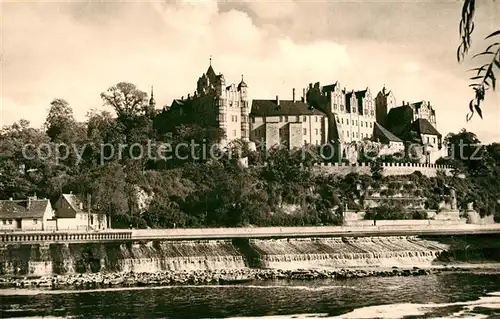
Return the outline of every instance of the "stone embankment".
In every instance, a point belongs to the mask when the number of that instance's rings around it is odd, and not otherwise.
[[[0,288],[38,288],[56,290],[79,289],[97,289],[108,288],[177,285],[214,284],[233,284],[266,280],[300,280],[333,279],[342,280],[369,277],[421,276],[449,271],[471,271],[470,267],[449,267],[421,269],[416,267],[410,268],[400,268],[394,267],[390,269],[309,269],[305,270],[255,269],[248,268],[244,269],[195,271],[144,273],[100,273],[65,275],[59,275],[40,277],[8,277],[0,278]]]

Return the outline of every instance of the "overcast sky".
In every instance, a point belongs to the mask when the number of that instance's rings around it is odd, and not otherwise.
[[[469,124],[464,121],[473,92],[468,87],[468,74],[464,72],[480,62],[457,64],[455,50],[459,42],[458,31],[462,1],[350,1],[258,1],[218,3],[214,1],[110,1],[97,3],[57,1],[49,2],[1,1],[1,101],[0,124],[7,125],[24,117],[37,127],[43,123],[52,98],[64,98],[69,102],[80,121],[90,109],[104,109],[99,94],[118,82],[132,82],[147,93],[153,84],[158,108],[169,103],[174,99],[195,91],[197,78],[208,68],[210,54],[215,71],[223,73],[228,83],[239,82],[243,73],[252,98],[274,98],[291,99],[292,87],[299,92],[310,82],[332,83],[338,80],[343,88],[360,90],[369,87],[374,95],[385,85],[394,92],[397,102],[427,100],[436,108],[438,129],[443,134],[463,128],[476,132],[483,142],[500,141],[500,95],[498,91],[489,93],[484,104],[485,120],[475,116]],[[492,0],[480,0],[477,9],[473,53],[485,48],[484,36],[500,28],[500,5]]]

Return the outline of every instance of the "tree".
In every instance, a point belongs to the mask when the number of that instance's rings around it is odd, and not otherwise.
[[[467,121],[470,120],[476,111],[482,119],[481,104],[484,100],[487,90],[491,89],[495,91],[496,87],[495,67],[500,70],[500,42],[494,42],[489,45],[486,50],[473,56],[473,59],[482,56],[488,56],[492,58],[489,62],[471,70],[477,74],[469,79],[476,82],[469,85],[474,89],[475,97],[469,103],[470,112],[467,116]],[[464,60],[471,46],[471,36],[474,29],[474,15],[476,8],[476,0],[465,0],[462,10],[462,15],[460,23],[460,32],[461,42],[457,50],[457,59],[460,63]],[[496,30],[484,39],[487,40],[500,35],[500,30]]]
[[[111,106],[115,111],[119,119],[120,118],[127,118],[134,117],[145,114],[149,108],[147,101],[147,93],[140,90],[133,84],[124,82],[121,82],[111,87],[105,92],[101,93],[101,97],[103,100],[105,105]]]

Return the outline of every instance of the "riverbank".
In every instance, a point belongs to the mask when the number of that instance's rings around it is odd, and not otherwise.
[[[150,273],[92,273],[30,277],[0,277],[0,289],[14,288],[21,289],[75,290],[86,289],[96,289],[176,285],[209,285],[240,284],[254,281],[277,280],[302,280],[333,279],[340,280],[371,277],[425,276],[431,274],[437,274],[445,272],[468,272],[480,270],[488,272],[500,272],[500,264],[458,264],[454,265],[434,265],[423,268],[413,267],[401,268],[397,267],[387,268],[373,267],[350,269],[319,268],[315,269],[254,269],[248,268],[220,270],[173,271]]]

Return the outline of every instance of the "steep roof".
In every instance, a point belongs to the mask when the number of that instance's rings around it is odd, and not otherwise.
[[[217,76],[211,65],[210,65],[208,69],[207,70],[206,74],[209,79],[211,84],[215,83],[217,80]]]
[[[254,116],[292,116],[297,115],[320,115],[324,116],[326,114],[316,109],[310,109],[308,105],[305,102],[299,101],[294,102],[290,100],[280,100],[278,106],[275,100],[253,100],[250,114]]]
[[[338,82],[336,82],[334,83],[329,85],[323,86],[322,91],[325,92],[331,92],[335,91],[336,87],[338,86]]]
[[[441,135],[433,125],[426,119],[419,118],[411,124],[411,128],[413,129],[420,134],[434,135],[441,136]]]
[[[42,218],[47,208],[50,204],[50,201],[47,199],[33,199],[29,200],[0,200],[0,218],[8,219],[23,218]]]
[[[389,141],[396,142],[403,142],[403,140],[402,140],[389,131],[379,124],[380,123],[375,122],[374,133],[374,136],[378,135],[376,133],[375,135],[376,132],[382,135],[382,137],[383,137]]]
[[[357,99],[359,100],[364,98],[367,92],[367,89],[360,91],[356,91],[355,94]]]

